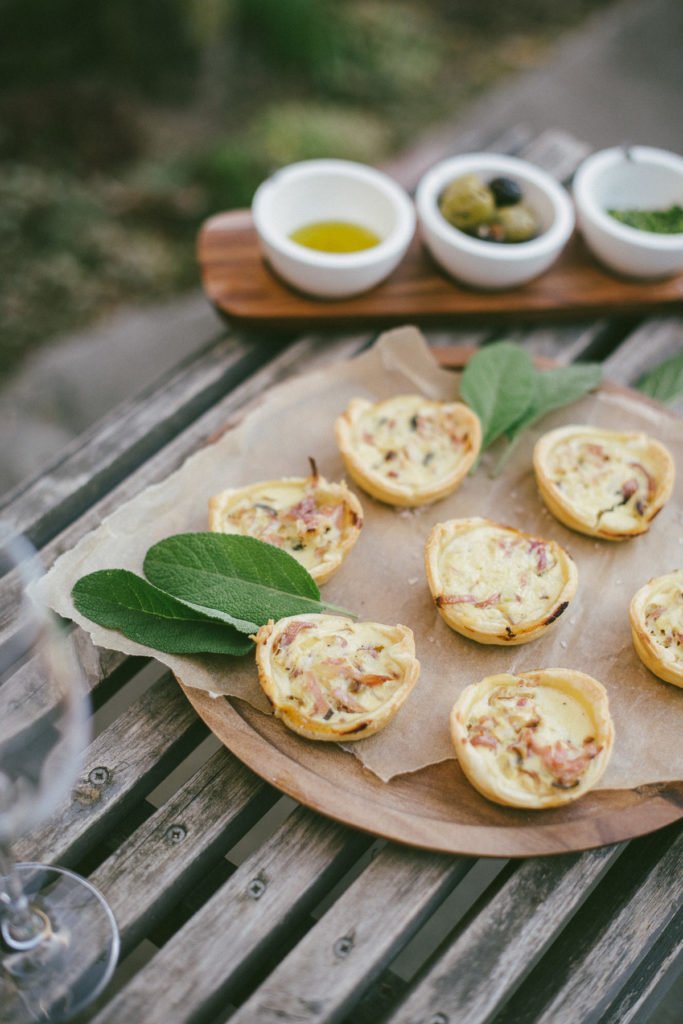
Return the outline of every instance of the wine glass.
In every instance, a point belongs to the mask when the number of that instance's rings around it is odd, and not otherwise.
[[[34,863],[13,863],[9,844],[46,820],[67,797],[79,773],[81,753],[89,739],[89,710],[86,686],[69,637],[57,619],[29,593],[41,575],[37,555],[29,543],[0,523],[0,575],[16,598],[16,615],[0,639],[0,1024],[24,1024],[37,1021],[56,1022],[71,1018],[100,993],[114,970],[119,951],[119,937],[114,915],[98,891],[85,879],[68,870]]]

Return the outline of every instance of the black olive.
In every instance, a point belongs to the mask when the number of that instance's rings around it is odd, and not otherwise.
[[[512,179],[504,177],[499,177],[494,179],[489,183],[489,187],[494,197],[497,207],[509,206],[520,202],[522,198],[522,191],[518,184]]]

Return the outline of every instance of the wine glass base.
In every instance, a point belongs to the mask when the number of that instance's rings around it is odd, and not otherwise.
[[[15,943],[7,916],[2,919],[0,943],[0,1024],[56,1023],[70,1019],[99,995],[111,977],[118,959],[120,945],[118,929],[112,911],[97,890],[85,879],[66,869],[30,863],[21,863],[14,866],[32,911],[43,923],[40,940],[27,949],[24,935]]]

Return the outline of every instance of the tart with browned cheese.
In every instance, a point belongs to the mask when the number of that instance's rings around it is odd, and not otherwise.
[[[624,540],[646,532],[672,493],[675,472],[673,459],[665,445],[643,433],[625,433],[586,426],[568,426],[551,431],[540,438],[534,449],[533,464],[540,493],[548,508],[559,521],[578,532],[613,541]]]
[[[389,626],[374,622],[356,622],[344,617],[325,614],[311,614],[288,617],[262,626],[256,635],[256,659],[260,683],[277,716],[293,731],[310,739],[329,741],[352,741],[370,736],[386,726],[410,694],[419,676],[420,664],[416,657],[413,632],[404,625]]]
[[[558,668],[527,672],[521,675],[501,674],[487,677],[465,689],[453,707],[450,719],[451,734],[461,768],[472,785],[485,797],[499,804],[532,810],[556,807],[578,799],[596,785],[605,770],[613,747],[614,731],[606,690],[597,680],[581,672]]]
[[[463,480],[477,457],[481,444],[480,421],[474,412],[462,403],[430,400],[420,395],[400,395],[374,403],[361,398],[353,399],[335,424],[336,438],[347,471],[357,484],[376,499],[394,505],[411,507],[431,503],[453,492]]]
[[[480,643],[507,645],[523,644],[541,637],[563,613],[576,592],[578,577],[575,562],[556,541],[542,539],[482,517],[447,520],[434,526],[425,546],[425,568],[430,589],[439,612],[448,625],[457,632]]]

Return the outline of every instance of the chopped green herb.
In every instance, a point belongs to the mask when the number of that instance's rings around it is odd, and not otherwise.
[[[627,226],[643,231],[662,234],[670,234],[683,233],[683,208],[678,203],[664,210],[645,210],[639,209],[625,210],[611,209],[607,211],[613,218]]]

